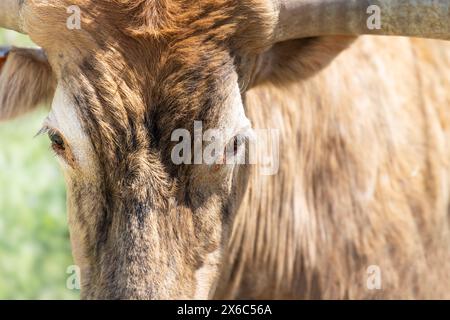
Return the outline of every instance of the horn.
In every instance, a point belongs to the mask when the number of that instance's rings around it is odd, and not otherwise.
[[[272,0],[278,19],[274,34],[274,43],[288,40],[308,37],[332,35],[345,35],[352,36],[368,34],[377,35],[391,35],[428,38],[450,40],[450,13],[449,8],[450,0]],[[378,17],[380,23],[374,23]]]
[[[23,26],[21,14],[21,10],[24,2],[24,0],[0,0],[0,27],[13,30],[21,33],[25,33]]]

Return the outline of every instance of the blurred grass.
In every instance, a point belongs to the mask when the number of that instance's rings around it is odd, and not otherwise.
[[[45,107],[17,120],[0,124],[0,299],[77,299],[80,293],[66,289],[67,267],[73,264],[70,247],[66,214],[64,181],[57,162],[50,150],[48,139],[44,137],[33,138],[47,114]],[[8,31],[0,30],[0,45],[32,45],[27,38]]]

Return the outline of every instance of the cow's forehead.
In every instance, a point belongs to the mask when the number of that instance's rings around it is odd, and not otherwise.
[[[124,72],[135,71],[135,78],[153,78],[153,83],[144,84],[150,86],[164,82],[181,83],[186,87],[179,89],[186,91],[194,87],[197,92],[202,88],[199,83],[204,82],[203,88],[211,92],[218,88],[206,76],[223,72],[219,75],[224,79],[227,68],[222,68],[226,64],[230,65],[230,57],[226,54],[232,52],[234,56],[237,51],[230,40],[237,30],[238,18],[234,16],[235,1],[220,1],[208,0],[190,1],[154,0],[150,1],[136,0],[123,1],[87,0],[51,0],[47,1],[32,1],[27,6],[30,16],[26,21],[31,38],[47,52],[50,63],[56,74],[62,78],[66,72],[79,72],[71,65],[76,65],[85,70],[96,68],[100,77],[110,73],[110,77],[123,78]],[[71,17],[66,8],[78,6],[81,20],[78,27],[70,24]]]
[[[174,38],[184,39],[202,34],[210,40],[225,40],[229,34],[234,32],[242,19],[237,12],[239,7],[238,2],[227,0],[131,0],[126,1],[110,0],[33,0],[27,2],[25,17],[26,29],[32,36],[49,44],[61,41],[66,45],[78,45],[71,40],[77,40],[85,44],[92,41],[101,46],[103,41],[119,41],[125,37],[139,38],[144,41],[153,38],[161,42],[168,41]]]
[[[98,61],[109,66],[107,71],[117,77],[122,77],[122,71],[134,69],[138,76],[153,77],[154,82],[160,83],[165,80],[173,82],[181,80],[183,72],[190,71],[182,80],[195,79],[190,83],[183,81],[188,90],[203,80],[205,90],[214,91],[210,81],[206,83],[208,75],[215,73],[219,77],[226,78],[224,65],[237,58],[232,62],[238,69],[242,63],[241,53],[248,57],[250,52],[262,51],[262,39],[270,38],[260,29],[255,27],[252,19],[244,19],[255,14],[261,0],[247,0],[255,6],[229,0],[180,0],[150,0],[109,1],[103,0],[50,0],[48,1],[31,1],[27,6],[26,28],[34,41],[45,49],[55,73],[59,75],[67,70],[67,65],[76,65],[86,69],[93,66],[92,61]],[[79,12],[79,24],[73,22],[74,16],[68,12]],[[67,11],[73,7],[79,7],[78,11]],[[196,87],[197,92],[202,87]]]
[[[132,55],[146,55],[148,60],[158,57],[176,43],[178,56],[192,57],[191,61],[197,64],[205,63],[201,59],[208,53],[214,56],[213,50],[223,49],[235,52],[243,50],[249,52],[265,50],[271,35],[267,26],[265,6],[267,0],[248,0],[244,1],[224,0],[131,0],[125,1],[113,0],[52,0],[42,1],[28,1],[24,13],[25,28],[33,40],[48,51],[54,67],[69,58],[79,63],[83,57],[96,50],[112,47]],[[222,57],[215,57],[219,62]],[[197,55],[201,51],[204,55]]]

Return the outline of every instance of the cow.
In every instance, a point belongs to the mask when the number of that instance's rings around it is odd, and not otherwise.
[[[81,298],[86,299],[392,299],[450,298],[450,50],[449,1],[379,0],[375,1],[313,0],[4,0],[0,1],[0,26],[29,35],[40,49],[14,48],[4,50],[0,80],[0,120],[8,120],[20,116],[48,101],[52,106],[40,132],[47,133],[66,179],[69,229],[74,260],[81,270]],[[265,175],[257,163],[174,163],[173,152],[179,140],[173,139],[175,130],[192,133],[199,122],[203,130],[219,129],[225,148],[235,157],[248,155],[252,131],[278,129],[279,168],[275,174]],[[79,13],[79,27],[67,23],[74,11]],[[191,157],[208,146],[200,144]],[[378,23],[368,23],[378,14]]]

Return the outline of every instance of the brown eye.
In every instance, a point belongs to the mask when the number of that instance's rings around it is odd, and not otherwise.
[[[231,139],[226,147],[226,156],[229,157],[235,156],[238,154],[239,150],[244,143],[245,145],[246,137],[242,135],[237,135]]]
[[[56,151],[63,151],[65,150],[65,146],[64,141],[60,134],[54,132],[50,132],[48,135],[50,140],[52,143],[52,148]]]

